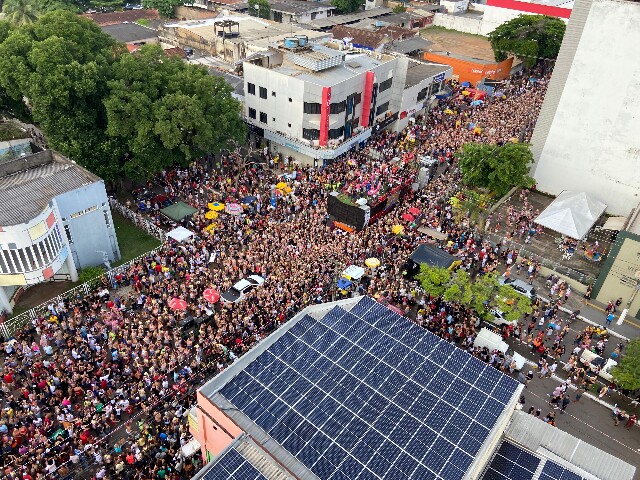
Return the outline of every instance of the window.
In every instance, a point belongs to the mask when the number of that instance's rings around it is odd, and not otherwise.
[[[64,225],[64,229],[68,240],[69,244],[73,244],[74,242],[68,225]]]
[[[274,91],[272,91],[271,94],[272,97],[276,97],[276,92]]]
[[[290,98],[287,100],[291,103],[292,102],[292,98]]]
[[[317,129],[313,129],[303,128],[303,138],[309,140],[318,140],[320,135],[320,131]]]
[[[291,123],[288,123],[288,127],[291,128]]]
[[[385,91],[391,87],[393,79],[391,78],[388,79],[384,81],[379,84],[379,92]]]
[[[425,87],[418,93],[417,100],[419,102],[425,99],[428,93],[429,87]]]
[[[376,111],[376,115],[380,115],[386,112],[389,108],[389,102],[387,102],[377,107]]]
[[[304,113],[309,114],[320,114],[321,112],[321,107],[320,103],[314,103],[304,102]]]
[[[431,93],[434,94],[435,94],[440,91],[442,82],[436,82],[438,83],[433,83],[432,86]]]
[[[76,218],[86,214],[97,209],[97,206],[93,206],[80,211],[75,213],[70,216],[71,219]]]
[[[108,212],[107,211],[103,211],[103,214],[105,219],[105,223],[108,229],[111,225],[111,224]]]
[[[260,98],[265,99],[267,99],[267,89],[264,87],[259,87],[259,94]]]
[[[354,105],[357,105],[361,103],[362,97],[361,93],[356,93],[354,98]]]
[[[249,108],[249,115],[248,113],[249,118],[254,119],[256,119],[256,110],[253,108]]]
[[[254,95],[255,95],[255,84],[251,83],[248,83],[248,93]]]
[[[338,127],[340,128],[331,129],[329,130],[328,135],[329,139],[336,139],[344,135],[344,127]]]
[[[260,112],[260,122],[267,124],[268,122],[268,118],[266,113],[262,112]]]
[[[343,102],[335,103],[330,105],[330,112],[331,114],[335,114],[343,112],[346,110],[346,101],[341,101]]]

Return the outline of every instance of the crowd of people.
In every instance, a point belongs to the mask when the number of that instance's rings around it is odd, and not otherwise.
[[[447,237],[438,244],[462,259],[464,268],[476,274],[490,271],[507,258],[502,247],[483,240],[469,219],[455,219],[448,199],[461,188],[454,154],[466,141],[506,142],[520,137],[526,140],[543,99],[547,78],[532,83],[525,77],[512,79],[503,96],[475,106],[454,86],[454,94],[402,132],[382,134],[371,139],[365,151],[324,168],[299,167],[290,162],[285,173],[223,159],[226,168],[210,170],[203,163],[163,172],[144,187],[150,192],[148,218],[159,222],[157,195],[184,201],[199,209],[189,224],[198,237],[183,244],[168,242],[154,254],[140,260],[85,297],[67,298],[49,306],[49,314],[33,320],[35,325],[2,345],[2,409],[0,416],[2,478],[76,478],[91,471],[95,478],[160,479],[190,478],[201,464],[198,454],[188,459],[182,449],[190,440],[185,413],[194,402],[193,390],[225,367],[309,303],[327,301],[335,295],[337,278],[347,265],[363,265],[366,258],[377,257],[383,265],[369,272],[366,292],[406,312],[431,331],[469,348],[479,322],[471,311],[424,297],[402,274],[404,260],[420,242],[434,241],[402,219],[408,205],[421,210],[416,224],[434,228]],[[416,174],[409,166],[393,171],[393,157],[431,155],[442,163],[442,174],[417,193],[410,192],[398,207],[361,232],[348,233],[332,226],[325,211],[329,191],[346,187],[358,195],[378,188],[377,174],[389,172],[390,183],[402,181],[401,175]],[[257,273],[267,280],[242,303],[212,305],[202,296],[205,289],[227,290],[240,278]],[[239,202],[252,196],[243,215],[220,214],[211,230],[207,204],[214,201]],[[275,198],[275,184],[286,180],[291,193]],[[168,304],[177,297],[187,301],[186,309],[173,309]],[[508,361],[485,357],[512,372]],[[394,225],[407,225],[403,235],[393,233]],[[383,153],[375,158],[367,154],[368,147]],[[483,127],[480,136],[469,127]]]

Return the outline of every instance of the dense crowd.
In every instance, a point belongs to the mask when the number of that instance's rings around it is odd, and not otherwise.
[[[33,328],[4,343],[0,461],[4,466],[0,478],[78,478],[91,472],[96,478],[165,479],[190,478],[200,465],[199,455],[187,459],[181,448],[190,440],[185,413],[192,406],[194,389],[230,363],[309,303],[328,301],[336,292],[335,281],[347,265],[363,265],[366,258],[377,257],[383,265],[368,272],[368,282],[359,289],[408,313],[433,332],[469,348],[479,321],[470,311],[428,299],[402,276],[403,262],[417,244],[433,240],[401,218],[408,206],[421,210],[415,225],[436,229],[447,237],[438,244],[462,259],[464,268],[476,274],[493,270],[507,259],[502,247],[483,240],[468,219],[455,219],[449,200],[461,187],[453,153],[468,141],[504,142],[530,134],[529,120],[536,118],[546,87],[545,77],[534,83],[516,77],[504,91],[504,98],[494,98],[475,106],[455,88],[452,96],[400,133],[384,133],[371,139],[365,150],[324,168],[298,167],[292,161],[282,173],[224,158],[225,168],[211,171],[201,164],[165,171],[144,187],[153,194],[144,201],[148,217],[158,222],[162,198],[184,200],[200,210],[190,221],[199,236],[183,244],[169,242],[152,255],[137,262],[86,297],[70,298],[49,306],[49,314],[34,320]],[[402,204],[365,230],[349,234],[328,223],[325,204],[329,191],[340,187],[354,194],[374,194],[415,173],[419,165],[404,156],[430,155],[438,159],[444,171],[419,192],[409,193]],[[250,274],[260,274],[267,280],[244,301],[234,305],[209,304],[202,296],[206,287],[224,291],[240,278]],[[220,214],[211,230],[206,207],[211,201],[240,202],[247,197],[255,197],[245,205],[244,215]],[[185,310],[170,309],[169,302],[176,297],[188,301]],[[284,180],[292,191],[276,198],[275,185]],[[406,225],[403,236],[392,233],[394,225]],[[403,162],[395,171],[391,160],[399,155]],[[369,147],[383,154],[375,158],[367,154]],[[512,369],[507,361],[501,368]]]

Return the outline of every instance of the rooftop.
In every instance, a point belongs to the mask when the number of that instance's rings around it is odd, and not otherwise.
[[[100,181],[98,177],[56,152],[47,150],[0,164],[0,225],[5,226],[15,225],[27,222],[42,212],[51,200],[58,195],[69,192],[86,185]]]
[[[335,10],[335,8],[330,2],[316,1],[292,0],[280,0],[270,3],[271,10],[291,14],[299,14],[310,13],[328,10]]]
[[[455,480],[477,476],[484,467],[483,458],[494,449],[523,388],[518,382],[367,297],[359,297],[322,305],[311,305],[199,390],[292,475],[301,480],[339,478],[423,478]]]
[[[150,39],[153,39],[157,37],[157,33],[155,29],[150,28],[134,23],[122,23],[118,24],[113,24],[101,26],[102,31],[120,42],[129,43],[137,42]]]
[[[413,31],[395,26],[391,26],[380,28],[374,31],[343,25],[338,25],[333,27],[331,31],[335,39],[339,40],[348,39],[352,39],[348,42],[363,48],[375,49],[382,44],[393,40],[397,40],[411,37],[417,34]]]
[[[426,63],[415,61],[409,61],[409,62],[405,84],[405,88],[409,88],[418,84],[425,79],[432,77],[445,72],[451,69],[450,66],[432,63]]]
[[[233,89],[233,93],[239,96],[244,96],[244,78],[240,77],[224,72],[214,68],[209,68],[209,74],[215,76],[220,77],[227,81],[231,85]]]
[[[131,22],[141,19],[157,20],[159,17],[157,10],[153,9],[144,9],[140,10],[126,10],[121,12],[101,13],[85,13],[81,16],[91,19],[100,26],[119,24],[126,21]]]
[[[360,11],[354,13],[342,15],[337,15],[326,18],[314,20],[308,23],[311,28],[319,29],[330,28],[336,25],[342,25],[356,22],[363,19],[379,17],[381,16],[390,14],[393,10],[384,6],[370,10]]]
[[[408,54],[415,51],[427,50],[427,48],[433,43],[429,41],[424,39],[419,36],[415,36],[410,38],[409,38],[392,42],[393,43],[388,46],[391,51],[403,54]]]

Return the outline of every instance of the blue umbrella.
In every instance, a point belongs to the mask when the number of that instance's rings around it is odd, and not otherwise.
[[[340,278],[337,283],[337,285],[340,289],[344,290],[348,288],[353,283],[345,278]]]
[[[471,102],[471,106],[483,105],[481,104],[485,103],[481,100],[475,100]]]
[[[469,87],[471,86],[470,82],[466,81],[462,83],[461,82],[461,86],[465,87]]]
[[[243,198],[241,203],[246,204],[250,204],[257,200],[257,197],[253,196],[248,196],[244,198]]]
[[[270,204],[274,207],[276,207],[276,197],[274,196],[270,198]]]

